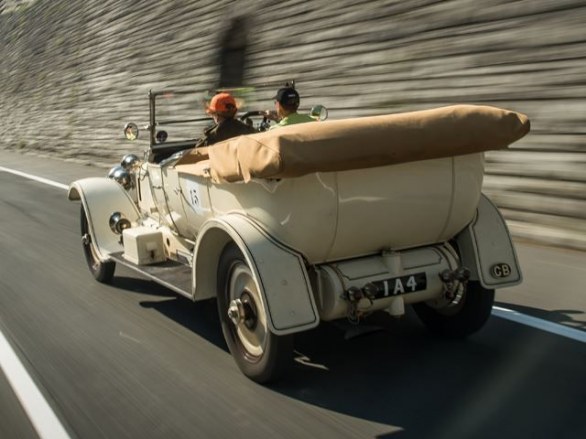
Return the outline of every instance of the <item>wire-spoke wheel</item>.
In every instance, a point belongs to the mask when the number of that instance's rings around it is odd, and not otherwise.
[[[228,244],[224,249],[220,259],[218,274],[218,307],[222,328],[228,347],[238,366],[245,375],[256,382],[265,383],[278,379],[292,363],[293,343],[293,335],[277,336],[271,332],[267,320],[268,316],[265,303],[254,279],[252,272],[239,248],[234,244]]]
[[[89,225],[86,212],[82,205],[80,214],[81,232],[81,239],[84,253],[88,267],[94,278],[101,283],[110,283],[113,277],[115,269],[115,262],[111,261],[101,261],[97,255],[96,251],[89,232]]]

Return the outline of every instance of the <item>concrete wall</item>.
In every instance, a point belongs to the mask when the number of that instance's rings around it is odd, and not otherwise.
[[[474,103],[501,106],[528,114],[532,121],[532,133],[509,150],[489,153],[484,191],[501,207],[515,236],[586,250],[586,3],[582,0],[460,0],[442,1],[420,0],[257,1],[201,0],[0,0],[0,148],[15,149],[71,159],[112,164],[126,152],[141,152],[146,146],[145,141],[129,144],[122,140],[121,128],[127,120],[147,121],[146,93],[152,88],[184,88],[204,90],[238,81],[255,89],[248,103],[262,109],[271,107],[275,88],[294,78],[306,107],[318,102],[328,107],[332,118],[413,110],[457,103]]]

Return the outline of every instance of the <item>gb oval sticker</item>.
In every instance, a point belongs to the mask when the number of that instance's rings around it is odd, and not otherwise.
[[[491,267],[491,273],[493,277],[498,278],[505,278],[511,275],[512,271],[510,265],[506,263],[497,263]]]

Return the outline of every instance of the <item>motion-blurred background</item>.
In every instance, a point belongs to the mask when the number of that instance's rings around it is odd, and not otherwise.
[[[529,114],[533,131],[509,150],[487,153],[485,192],[501,207],[516,238],[586,250],[586,2],[582,0],[335,0],[234,1],[226,0],[0,0],[0,148],[112,165],[126,152],[142,153],[148,144],[144,138],[131,144],[123,140],[122,127],[126,121],[148,122],[148,89],[185,89],[206,91],[221,87],[248,87],[247,109],[272,109],[274,90],[293,78],[302,97],[302,111],[317,103],[327,106],[332,119],[421,109],[459,103],[494,105]],[[194,115],[201,115],[201,102],[193,102]]]

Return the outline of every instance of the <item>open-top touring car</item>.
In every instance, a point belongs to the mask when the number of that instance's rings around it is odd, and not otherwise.
[[[521,272],[505,221],[493,203],[482,193],[484,151],[504,148],[529,132],[529,121],[524,114],[487,106],[459,105],[416,112],[299,124],[235,138],[204,148],[193,148],[195,140],[173,141],[161,128],[165,123],[157,114],[158,99],[173,92],[150,92],[149,151],[142,160],[128,154],[108,177],[81,179],[70,184],[69,200],[81,200],[81,231],[83,248],[91,273],[99,282],[111,281],[116,263],[130,267],[194,301],[215,298],[227,346],[244,374],[259,383],[277,379],[292,361],[293,334],[315,328],[320,322],[346,318],[358,325],[363,315],[382,309],[394,316],[402,316],[408,304],[431,331],[450,337],[464,337],[478,331],[490,317],[495,289],[521,283]],[[129,124],[125,130],[128,139],[138,136],[137,125]]]

